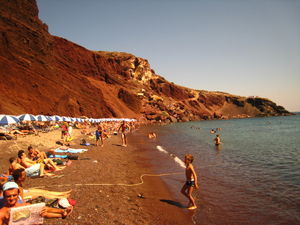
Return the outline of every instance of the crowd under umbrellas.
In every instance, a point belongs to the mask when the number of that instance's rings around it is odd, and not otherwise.
[[[62,116],[54,115],[55,116],[41,115],[23,114],[18,116],[12,115],[0,115],[0,140],[9,140],[16,139],[20,136],[23,136],[29,134],[34,134],[39,136],[39,132],[47,132],[54,128],[55,129],[66,125],[70,130],[74,126],[78,128],[83,128],[89,125],[101,127],[106,129],[110,132],[116,129],[123,121],[130,124],[133,124],[138,121],[136,119],[122,118],[89,118],[85,117],[79,118],[64,116]],[[86,133],[86,130],[81,131]]]
[[[108,122],[119,122],[123,121],[128,122],[135,122],[136,120],[137,119],[121,118],[88,118],[82,119],[84,118],[79,118],[63,116],[54,115],[54,116],[39,115],[25,114],[24,114],[16,116],[12,115],[0,115],[0,126],[15,124],[28,121],[32,122],[36,121],[43,122],[76,122],[80,123],[87,122],[95,123]]]

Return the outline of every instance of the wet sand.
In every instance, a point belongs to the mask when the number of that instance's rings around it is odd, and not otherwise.
[[[65,219],[57,219],[45,220],[44,224],[68,224],[72,225],[81,224],[139,224],[186,225],[193,224],[190,212],[180,207],[180,202],[172,196],[167,187],[160,177],[144,177],[142,185],[140,177],[143,174],[154,174],[155,169],[151,161],[151,156],[147,152],[147,142],[142,146],[134,146],[133,140],[140,144],[139,137],[139,132],[135,131],[134,140],[129,136],[129,147],[120,147],[121,141],[120,135],[111,137],[105,141],[104,147],[96,146],[83,146],[79,145],[81,138],[85,138],[88,142],[94,144],[94,140],[90,140],[85,136],[81,135],[79,130],[74,130],[74,136],[76,137],[71,144],[71,148],[85,148],[90,150],[79,155],[79,160],[74,160],[70,166],[63,170],[53,173],[57,176],[52,177],[38,178],[28,178],[25,183],[25,188],[38,187],[53,191],[64,191],[72,189],[71,198],[76,200],[77,203],[71,215]],[[25,137],[21,137],[16,141],[1,141],[0,164],[0,171],[5,172],[8,167],[8,158],[15,155],[20,148],[26,150],[28,145],[31,144],[41,150],[45,151],[51,147],[58,146],[54,143],[60,139],[60,132],[57,130],[47,133],[41,133],[40,137],[32,135]],[[140,193],[145,198],[139,198]],[[182,196],[182,200],[186,203],[186,201]]]

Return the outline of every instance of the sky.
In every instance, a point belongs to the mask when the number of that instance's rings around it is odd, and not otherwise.
[[[258,96],[267,98],[293,112],[300,111],[300,0],[37,0],[40,19],[49,26],[49,32],[53,35],[60,36],[91,50],[127,52],[148,60],[155,72],[170,81],[183,86],[199,90],[220,91],[242,96]]]

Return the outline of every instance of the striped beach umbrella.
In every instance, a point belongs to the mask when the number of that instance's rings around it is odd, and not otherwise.
[[[69,117],[67,117],[63,116],[62,119],[62,121],[67,122],[71,122],[71,118]]]
[[[42,115],[37,115],[36,117],[37,121],[49,121],[49,120],[46,116]]]
[[[19,119],[17,117],[8,115],[0,115],[0,125],[7,125],[17,123],[19,122]]]
[[[48,121],[53,121],[52,117],[50,116],[44,116],[46,117]]]
[[[18,118],[20,121],[36,121],[37,120],[35,116],[31,114],[22,114],[24,115],[19,115]]]
[[[54,121],[62,121],[62,117],[55,115],[56,116],[51,116],[51,119]]]

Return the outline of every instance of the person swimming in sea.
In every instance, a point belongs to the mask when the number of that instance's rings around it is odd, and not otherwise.
[[[217,134],[215,139],[214,140],[216,146],[220,145],[221,143],[220,135],[218,134]]]

